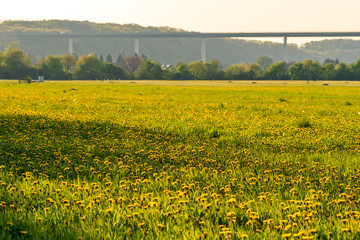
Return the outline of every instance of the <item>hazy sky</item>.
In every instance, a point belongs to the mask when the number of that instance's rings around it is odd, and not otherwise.
[[[60,1],[42,0],[1,0],[0,7],[0,20],[33,20],[54,19],[87,20],[96,22],[131,23],[135,23],[145,26],[169,26],[190,31],[211,32],[258,32],[301,31],[360,31],[359,18],[360,0],[245,0],[128,0],[64,0]]]

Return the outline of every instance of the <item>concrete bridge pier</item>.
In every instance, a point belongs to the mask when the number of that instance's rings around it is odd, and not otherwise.
[[[204,64],[206,61],[206,38],[202,38],[201,45],[201,60]]]
[[[141,56],[139,54],[139,38],[135,38],[134,45],[134,51],[137,56]]]
[[[288,61],[287,50],[287,38],[288,37],[284,36],[284,61],[287,62]]]
[[[73,40],[74,39],[70,38],[68,40],[68,52],[69,54],[73,54],[74,53],[73,48]]]

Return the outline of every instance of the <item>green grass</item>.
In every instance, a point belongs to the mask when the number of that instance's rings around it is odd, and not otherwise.
[[[360,105],[359,86],[336,86],[331,81],[329,86],[309,85],[299,82],[293,85],[258,81],[256,86],[242,82],[207,82],[210,86],[204,86],[206,82],[170,82],[171,86],[160,86],[158,82],[117,83],[80,81],[76,82],[50,82],[43,84],[0,84],[0,239],[193,239],[202,238],[217,239],[229,237],[236,239],[280,239],[289,236],[296,239],[359,239],[359,205]]]

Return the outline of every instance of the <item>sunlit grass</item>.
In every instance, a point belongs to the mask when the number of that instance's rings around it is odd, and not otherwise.
[[[178,81],[172,86],[161,86],[155,81],[117,83],[76,81],[72,82],[57,82],[41,84],[0,84],[0,239],[171,239],[217,239],[221,238],[278,239],[284,238],[305,239],[359,239],[360,214],[359,210],[360,144],[360,96],[358,87],[333,86],[308,85],[304,81],[300,85],[260,83],[233,83],[208,81],[208,86],[195,86],[201,81],[184,82]]]

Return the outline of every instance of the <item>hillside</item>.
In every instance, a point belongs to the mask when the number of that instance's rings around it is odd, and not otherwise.
[[[56,32],[79,33],[115,33],[124,32],[128,33],[133,32],[177,32],[185,30],[166,27],[145,27],[135,24],[126,24],[96,23],[85,21],[53,20],[45,21],[5,21],[0,24],[0,32]],[[283,59],[283,45],[279,43],[237,39],[207,39],[207,59],[218,59],[225,66],[236,63],[245,63],[254,62],[260,56],[270,56],[275,62]],[[176,64],[182,61],[188,62],[200,59],[201,51],[201,43],[200,39],[144,39],[140,41],[140,55],[144,55],[153,59],[163,64]],[[289,44],[288,49],[288,57],[289,61],[297,61],[309,58],[323,62],[324,59],[329,58],[338,59],[344,62],[354,62],[360,57],[360,41],[348,40],[339,39],[341,40],[327,40],[308,43],[300,47],[294,44]],[[114,61],[120,53],[123,57],[134,53],[134,41],[131,39],[121,39],[117,40],[102,38],[96,38],[94,39],[74,39],[74,51],[78,56],[91,53],[102,54],[104,57],[110,53]],[[67,39],[33,39],[35,38],[18,39],[14,37],[8,37],[0,36],[0,50],[4,50],[7,46],[9,42],[19,42],[23,50],[29,54],[34,62],[50,54],[58,55],[67,53],[68,49],[68,43]]]

